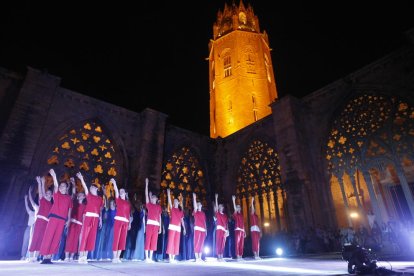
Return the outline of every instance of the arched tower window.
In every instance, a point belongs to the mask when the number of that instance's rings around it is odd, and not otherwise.
[[[226,54],[228,55],[224,56],[223,60],[224,70],[224,77],[228,77],[232,75],[232,73],[231,58],[230,54]]]
[[[271,75],[270,65],[271,63],[267,55],[264,55],[264,59],[266,70],[267,79],[270,84],[272,82]]]
[[[167,203],[166,194],[166,189],[170,189],[172,193],[172,196],[177,196],[182,195],[184,207],[192,207],[192,194],[193,192],[197,194],[197,198],[202,202],[203,206],[207,206],[207,191],[205,185],[205,181],[204,172],[199,163],[199,159],[195,155],[190,149],[189,147],[182,147],[182,148],[173,153],[171,157],[164,163],[162,174],[161,185],[162,192],[160,198],[165,207]]]
[[[331,176],[331,192],[335,207],[337,219],[340,226],[345,226],[371,223],[369,214],[373,214],[378,222],[386,222],[390,217],[408,220],[413,217],[414,205],[413,197],[414,185],[413,149],[414,143],[414,108],[400,99],[375,94],[367,93],[355,97],[348,102],[332,125],[326,148],[326,155],[328,170]],[[349,215],[355,211],[361,215],[361,220],[356,221]]]
[[[212,88],[214,91],[215,87],[215,63],[216,62],[212,61],[211,69],[212,79]]]
[[[57,172],[61,172],[64,175],[63,178],[74,177],[76,173],[80,171],[84,175],[86,183],[94,183],[99,185],[107,184],[111,178],[116,177],[119,183],[121,183],[118,172],[120,162],[116,158],[116,149],[110,138],[105,132],[101,124],[94,121],[88,121],[77,127],[73,127],[57,139],[56,143],[48,157],[47,164],[52,166]],[[107,196],[113,195],[112,187],[107,186]],[[81,184],[77,182],[77,189],[82,190]]]
[[[278,156],[275,150],[265,142],[255,140],[248,148],[241,161],[238,174],[236,190],[237,197],[240,201],[245,217],[246,226],[250,226],[249,217],[249,208],[251,204],[251,198],[255,197],[255,209],[261,220],[262,228],[264,232],[271,233],[282,229],[285,225],[283,212],[285,199],[284,191],[281,187],[280,168]]]
[[[255,64],[256,56],[255,52],[252,46],[248,45],[244,50],[244,60],[246,68],[246,72],[251,74],[255,74],[256,72]]]

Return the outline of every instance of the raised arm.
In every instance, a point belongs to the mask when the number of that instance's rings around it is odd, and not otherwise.
[[[72,176],[70,179],[70,182],[72,186],[72,197],[73,199],[76,195],[76,183],[74,178]]]
[[[79,171],[76,175],[79,179],[80,180],[85,193],[85,195],[86,197],[89,193],[89,191],[85,182],[83,176]]]
[[[184,201],[182,194],[180,193],[178,197],[179,202],[179,206],[180,205],[182,210],[184,210],[184,205],[183,201]]]
[[[254,202],[254,196],[252,196],[251,203],[251,214],[254,214],[255,213]]]
[[[24,201],[27,214],[30,216],[30,215],[33,211],[29,208],[28,203],[28,195],[25,195],[24,197]]]
[[[36,204],[33,199],[32,194],[32,189],[30,185],[28,193],[28,198],[32,206],[36,213],[38,212],[39,207],[40,206]]]
[[[236,196],[234,195],[232,195],[232,200],[233,204],[234,212],[236,212]]]
[[[114,189],[116,199],[117,198],[119,198],[119,192],[116,182],[114,178],[111,178],[110,181],[111,184],[112,182]]]
[[[196,211],[197,211],[197,206],[196,195],[197,194],[193,193],[193,210]]]
[[[45,193],[41,178],[42,177],[38,176],[37,175],[36,180],[38,184],[38,190],[39,196],[39,200],[43,197]]]
[[[43,196],[45,196],[46,192],[46,178],[43,176],[40,178],[41,184],[40,188],[42,193],[43,193]]]
[[[216,192],[215,196],[215,200],[214,211],[217,212],[218,212],[218,195]]]
[[[149,181],[147,177],[145,180],[145,194],[146,202],[147,204],[151,201],[149,199],[148,188],[148,183]]]
[[[186,229],[185,225],[184,218],[181,218],[181,224],[183,228],[183,235],[186,235]]]
[[[54,185],[54,193],[57,193],[58,192],[59,184],[57,180],[56,174],[54,170],[52,169],[50,169],[49,172],[52,177]],[[44,192],[44,191],[45,190],[41,191]]]
[[[167,189],[167,192],[168,204],[170,208],[171,210],[172,208],[172,204],[170,192],[170,189]]]

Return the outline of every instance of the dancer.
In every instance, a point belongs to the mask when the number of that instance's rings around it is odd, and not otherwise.
[[[78,253],[80,235],[83,223],[83,218],[85,210],[86,204],[84,203],[85,197],[85,192],[80,192],[76,193],[76,186],[73,178],[71,178],[72,186],[72,196],[76,195],[76,198],[73,199],[73,207],[71,215],[71,223],[69,227],[65,247],[65,261],[69,261],[69,262],[73,261],[75,253]]]
[[[115,193],[116,209],[116,215],[114,218],[114,229],[112,249],[113,251],[113,256],[112,263],[121,263],[120,256],[122,250],[125,250],[126,243],[127,231],[130,230],[132,221],[131,214],[131,209],[130,204],[127,198],[127,194],[124,188],[118,189],[115,179],[112,178],[110,181],[113,185]]]
[[[52,254],[58,253],[59,247],[59,243],[61,239],[63,231],[65,226],[69,227],[71,214],[71,210],[73,206],[71,197],[67,194],[68,186],[67,182],[62,182],[59,184],[57,180],[55,171],[52,169],[50,169],[49,173],[52,177],[54,185],[53,202],[54,200],[52,207],[48,216],[49,220],[44,234],[40,249],[40,254],[43,255],[43,259],[42,264],[52,264],[51,260]]]
[[[181,231],[181,225],[183,228],[183,234],[186,235],[186,230],[183,218],[184,217],[182,201],[176,198],[174,200],[174,205],[172,205],[170,190],[171,189],[167,189],[168,202],[169,208],[170,206],[171,217],[168,228],[168,237],[167,248],[166,253],[169,254],[169,263],[176,263],[175,257],[179,252],[180,239]],[[179,205],[181,208],[180,210]]]
[[[240,205],[236,205],[236,196],[234,195],[233,194],[232,199],[234,210],[233,217],[235,225],[234,233],[235,241],[235,246],[236,260],[238,261],[242,260],[243,251],[244,247],[244,240],[246,237],[246,235],[244,227],[244,218],[242,213],[241,212],[241,207]]]
[[[36,216],[36,208],[35,211],[34,211],[29,208],[28,201],[28,196],[27,193],[24,197],[25,208],[28,215],[28,219],[26,227],[24,232],[22,245],[21,252],[21,260],[26,260],[29,245],[31,241],[33,232],[33,226],[35,222]],[[28,192],[31,193],[31,185]]]
[[[29,262],[37,262],[38,255],[43,238],[43,236],[49,220],[48,217],[52,204],[51,200],[52,198],[52,191],[49,190],[45,191],[45,177],[36,176],[36,180],[38,184],[39,204],[40,205],[36,204],[32,197],[32,188],[29,189],[28,197],[31,204],[36,213],[36,217],[33,234],[30,244],[29,249]]]
[[[251,203],[251,209],[250,218],[251,228],[250,226],[252,245],[252,250],[254,255],[254,259],[258,260],[262,259],[259,256],[261,232],[259,226],[259,221],[258,216],[255,211],[254,202],[254,196],[252,196]]]
[[[102,228],[98,232],[99,237],[96,239],[99,240],[99,245],[95,249],[95,254],[99,260],[100,259],[113,260],[113,253],[112,249],[114,236],[114,230],[115,217],[117,212],[116,207],[115,200],[114,198],[110,198],[105,200],[105,202],[110,202],[103,205],[107,206],[102,210],[103,216],[102,214],[103,221]]]
[[[204,242],[206,238],[207,234],[206,216],[205,215],[204,211],[202,209],[202,205],[201,201],[197,202],[195,193],[193,193],[193,205],[194,211],[193,209],[194,225],[194,245],[195,261],[198,262],[202,260],[202,251],[204,246]]]
[[[102,215],[101,215],[103,204],[103,200],[97,194],[99,188],[94,184],[90,185],[89,192],[82,175],[79,171],[76,175],[79,179],[85,192],[87,203],[85,209],[85,214],[82,227],[81,234],[80,244],[79,249],[80,252],[78,262],[81,264],[88,264],[87,255],[88,251],[93,251],[95,247],[96,239],[97,229],[102,227]]]
[[[222,204],[218,204],[218,195],[216,192],[215,197],[215,205],[214,209],[215,213],[215,219],[217,224],[216,229],[216,248],[217,260],[221,262],[224,261],[223,256],[225,246],[226,238],[229,234],[227,226],[228,220],[227,216],[224,212],[224,205]]]
[[[149,181],[147,177],[145,180],[145,190],[146,206],[148,214],[147,216],[146,229],[145,245],[144,247],[146,260],[145,261],[150,263],[154,262],[152,258],[153,256],[153,251],[157,249],[157,242],[158,236],[161,232],[160,221],[161,223],[161,206],[157,203],[158,199],[156,195],[148,192],[148,183]]]
[[[146,211],[144,206],[141,201],[138,203],[138,207],[139,215],[137,225],[138,223],[138,230],[136,239],[135,244],[135,249],[133,253],[132,261],[140,261],[144,260],[144,250],[145,230],[145,221]]]

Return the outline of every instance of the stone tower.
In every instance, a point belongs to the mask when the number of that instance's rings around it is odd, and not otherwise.
[[[277,94],[268,38],[266,32],[261,33],[258,19],[250,5],[246,8],[241,0],[238,6],[234,3],[230,6],[225,3],[224,10],[218,12],[216,21],[213,26],[213,38],[209,44],[209,58],[210,110],[210,138],[225,137],[272,113],[269,105],[277,99]]]

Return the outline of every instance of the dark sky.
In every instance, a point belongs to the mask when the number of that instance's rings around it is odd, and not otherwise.
[[[57,1],[39,3],[35,1],[10,1],[0,6],[0,66],[24,74],[27,66],[46,70],[51,74],[61,77],[63,87],[139,112],[146,106],[168,114],[172,124],[203,134],[209,135],[209,104],[208,71],[208,43],[212,35],[212,26],[218,10],[223,9],[225,0],[167,1],[142,0],[138,1]],[[408,1],[381,1],[359,0],[340,1],[250,0],[243,3],[250,3],[259,19],[262,31],[266,30],[269,36],[279,97],[289,94],[299,97],[310,93],[352,72],[400,47],[405,41],[404,31],[414,27],[414,17]]]

